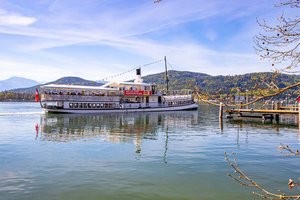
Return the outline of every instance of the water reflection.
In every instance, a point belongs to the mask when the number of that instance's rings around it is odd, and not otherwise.
[[[272,121],[263,121],[259,119],[253,119],[249,118],[245,119],[230,119],[229,118],[228,123],[232,125],[237,125],[237,127],[243,129],[241,128],[250,127],[262,129],[269,128],[273,128],[278,132],[280,128],[297,128],[298,126],[298,119],[295,120],[294,118],[289,118],[285,117],[287,118],[281,118],[280,122]]]
[[[139,153],[141,149],[142,140],[157,140],[159,131],[165,136],[165,152],[168,148],[168,127],[173,125],[177,127],[191,125],[197,123],[198,117],[198,111],[189,111],[187,112],[150,113],[135,113],[113,114],[90,115],[58,114],[46,114],[41,116],[40,123],[40,133],[38,133],[38,139],[44,141],[66,142],[83,139],[94,138],[98,137],[109,142],[127,142],[134,143],[136,147],[136,152]],[[35,127],[37,131],[37,126],[35,126]]]
[[[283,116],[285,117],[281,117],[279,122],[273,121],[263,121],[259,119],[253,119],[249,118],[245,119],[231,119],[227,120],[227,129],[235,129],[237,132],[237,140],[236,138],[237,143],[236,143],[238,148],[239,147],[240,139],[240,132],[242,132],[245,136],[245,144],[248,144],[248,135],[251,134],[259,135],[264,134],[279,135],[283,132],[295,130],[299,129],[298,140],[299,142],[300,140],[300,127],[298,124],[298,118],[295,119],[295,116]]]

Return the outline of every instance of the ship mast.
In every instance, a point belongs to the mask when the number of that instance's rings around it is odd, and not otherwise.
[[[166,92],[167,96],[169,92],[169,87],[168,83],[169,81],[168,76],[167,63],[166,56],[164,57],[165,67],[165,74],[166,88],[167,94]]]

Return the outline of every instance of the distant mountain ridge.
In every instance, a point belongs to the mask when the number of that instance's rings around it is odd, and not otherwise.
[[[46,83],[47,84],[64,84],[69,85],[67,84],[72,85],[84,85],[89,86],[102,85],[101,83],[97,83],[96,81],[87,80],[79,77],[75,77],[69,76],[70,77],[65,77],[58,79],[58,80]]]
[[[241,75],[225,76],[212,76],[207,74],[195,72],[168,70],[169,86],[170,90],[193,89],[195,85],[200,88],[202,92],[210,93],[214,93],[218,92],[222,94],[227,94],[231,93],[238,88],[244,91],[246,90],[250,90],[258,86],[262,88],[266,87],[266,83],[270,83],[273,79],[277,83],[279,88],[287,87],[286,86],[300,81],[300,75],[279,74],[274,78],[274,73],[268,72],[250,73]],[[45,84],[64,84],[77,85],[96,86],[100,86],[104,83],[98,83],[95,81],[88,80],[77,77],[64,77],[54,81]],[[145,83],[153,83],[157,85],[160,90],[165,89],[165,72],[160,72],[162,73],[153,74],[142,77]],[[20,93],[34,93],[36,88],[40,88],[41,85],[31,87],[11,90],[11,92]]]
[[[200,90],[206,93],[216,93],[227,94],[232,93],[233,90],[237,88],[241,89],[243,91],[252,89],[256,87],[262,88],[266,88],[266,83],[275,82],[279,88],[283,88],[289,85],[300,81],[300,75],[280,74],[275,75],[271,72],[265,72],[249,73],[241,75],[226,75],[212,76],[207,74],[194,72],[184,71],[180,71],[170,70],[169,72],[168,70],[169,88],[170,90],[193,89],[195,85],[200,88]],[[152,83],[156,83],[160,89],[164,89],[166,84],[165,81],[165,71],[160,73],[154,74],[143,77],[144,82]]]
[[[0,91],[11,90],[11,89],[22,88],[26,88],[34,86],[39,84],[38,82],[34,80],[21,77],[18,77],[14,76],[5,80],[0,81]]]
[[[94,81],[83,79],[79,77],[74,77],[70,76],[68,77],[64,77],[59,79],[55,81],[49,82],[44,84],[40,84],[32,87],[25,88],[21,88],[10,90],[11,92],[22,93],[34,93],[36,89],[37,87],[39,90],[40,86],[50,84],[58,84],[73,85],[77,85],[94,86],[99,86],[103,85],[102,83],[98,83]]]

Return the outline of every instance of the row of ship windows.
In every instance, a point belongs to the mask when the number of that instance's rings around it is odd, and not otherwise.
[[[114,103],[69,103],[69,108],[94,108],[107,109],[116,108],[116,104]]]
[[[168,106],[184,105],[192,103],[192,101],[190,100],[186,101],[180,101],[172,102],[168,102]]]

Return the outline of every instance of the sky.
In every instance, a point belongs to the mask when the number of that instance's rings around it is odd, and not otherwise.
[[[134,77],[136,73],[129,70],[142,65],[142,75],[157,73],[164,71],[164,63],[161,61],[166,55],[169,69],[184,71],[191,71],[204,73],[212,75],[226,75],[243,74],[253,72],[271,71],[275,68],[269,62],[260,60],[254,49],[253,37],[262,31],[256,21],[264,19],[271,24],[283,13],[292,13],[286,8],[273,7],[279,1],[269,0],[253,0],[249,1],[233,0],[163,0],[155,4],[153,0],[35,0],[28,1],[19,0],[0,0],[0,81],[15,76],[33,79],[40,82],[52,81],[65,76],[76,76],[90,80],[128,80]]]

